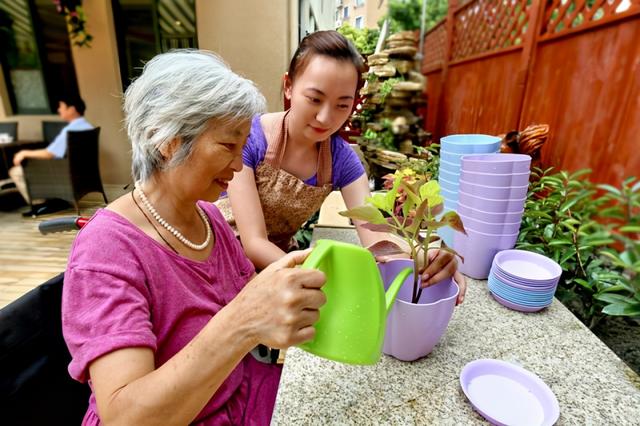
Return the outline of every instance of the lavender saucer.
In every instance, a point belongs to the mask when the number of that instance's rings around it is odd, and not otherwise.
[[[478,413],[495,425],[535,425],[542,426],[553,425],[558,419],[560,410],[558,400],[550,388],[536,375],[521,367],[504,361],[492,359],[479,359],[466,364],[463,368],[460,375],[460,383],[463,391]]]

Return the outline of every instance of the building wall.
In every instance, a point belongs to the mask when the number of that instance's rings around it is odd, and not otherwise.
[[[225,0],[196,0],[198,43],[200,48],[216,51],[228,62],[233,70],[254,81],[266,97],[270,112],[282,109],[281,81],[292,54],[298,43],[298,0],[291,0],[272,2],[266,8],[264,0],[245,0],[241,2],[232,2]],[[101,127],[100,148],[101,173],[105,185],[123,185],[130,181],[130,146],[126,134],[122,129],[121,93],[122,89],[112,9],[110,0],[90,0],[83,4],[87,16],[88,30],[94,37],[91,47],[73,47],[72,52],[80,92],[87,105],[86,118],[94,124]],[[41,121],[56,119],[56,115],[12,115],[6,92],[6,84],[0,70],[0,121],[19,121],[19,140],[42,140]],[[331,0],[324,0],[328,9],[334,10]]]
[[[196,10],[199,48],[212,50],[220,54],[229,64],[233,70],[254,81],[267,99],[269,111],[282,110],[281,82],[290,60],[292,43],[290,39],[295,36],[295,30],[290,30],[290,14],[294,12],[292,2],[286,1],[270,2],[267,8],[262,0],[247,0],[240,2],[232,2],[225,0],[197,0]]]
[[[127,184],[130,180],[130,145],[122,124],[124,118],[121,107],[122,93],[122,84],[120,76],[118,55],[111,2],[107,0],[84,1],[83,7],[86,12],[90,32],[94,37],[91,48],[73,46],[72,51],[79,89],[87,106],[86,117],[93,125],[101,127],[100,142],[100,159],[102,180],[107,184]]]
[[[362,28],[377,28],[377,23],[380,18],[386,14],[388,5],[388,0],[365,0],[363,5],[357,6],[357,0],[336,0],[337,17],[336,22],[336,27],[341,26],[344,22],[354,27],[356,26],[356,18],[362,15],[363,21]],[[344,18],[344,9],[348,7],[348,17]]]
[[[335,0],[299,0],[300,34],[301,39],[305,35],[313,32],[317,30],[326,30],[335,29]]]

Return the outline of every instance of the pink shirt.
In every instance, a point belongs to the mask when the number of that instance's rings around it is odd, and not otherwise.
[[[182,257],[157,242],[119,215],[109,210],[99,210],[79,233],[73,244],[64,280],[62,310],[63,332],[72,357],[68,371],[74,379],[83,382],[88,381],[88,367],[93,360],[114,350],[130,347],[148,347],[154,351],[156,366],[162,365],[186,345],[222,307],[234,298],[254,273],[254,268],[219,211],[210,203],[200,202],[201,206],[209,216],[216,239],[212,253],[206,261],[195,261]],[[261,364],[248,354],[228,377],[197,417],[195,423],[204,425],[225,424],[268,424],[271,417],[281,370],[280,366]],[[92,393],[83,424],[99,425],[95,397]]]

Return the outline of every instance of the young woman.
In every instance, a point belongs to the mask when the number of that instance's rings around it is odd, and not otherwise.
[[[284,93],[291,105],[288,111],[254,116],[249,137],[243,152],[244,166],[229,185],[228,193],[231,209],[222,208],[231,224],[235,221],[245,252],[258,269],[264,268],[281,257],[292,248],[292,238],[301,225],[315,213],[332,190],[340,190],[347,208],[359,207],[370,194],[367,176],[357,156],[337,133],[349,118],[361,80],[363,60],[353,45],[336,31],[319,31],[305,37],[295,53],[284,80]],[[456,260],[448,251],[432,250],[430,266],[422,273],[423,285],[430,285],[454,274],[457,266]],[[369,231],[355,222],[362,245],[367,246],[381,239],[388,239],[388,235]],[[465,283],[462,276],[457,274],[456,279],[461,287],[459,302],[464,296]]]

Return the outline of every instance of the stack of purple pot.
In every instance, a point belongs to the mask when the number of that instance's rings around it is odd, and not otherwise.
[[[562,271],[561,267],[553,260],[536,253],[520,250],[505,250],[498,253],[494,258],[488,280],[488,287],[494,298],[503,305],[512,309],[525,312],[534,312],[551,305]]]
[[[486,279],[489,275],[493,258],[497,252],[514,247],[519,231],[527,194],[531,160],[528,155],[518,154],[482,154],[480,155],[466,155],[461,158],[461,169],[459,182],[458,201],[456,210],[463,222],[467,235],[458,232],[454,233],[453,247],[465,260],[460,266],[460,271],[471,278]]]
[[[444,213],[448,211],[456,211],[458,200],[458,190],[462,156],[472,154],[498,153],[500,147],[501,139],[494,136],[478,134],[461,134],[459,135],[451,135],[441,138],[439,180],[442,195],[444,199]],[[448,227],[438,229],[438,234],[447,245],[451,247],[453,244],[453,230]]]

